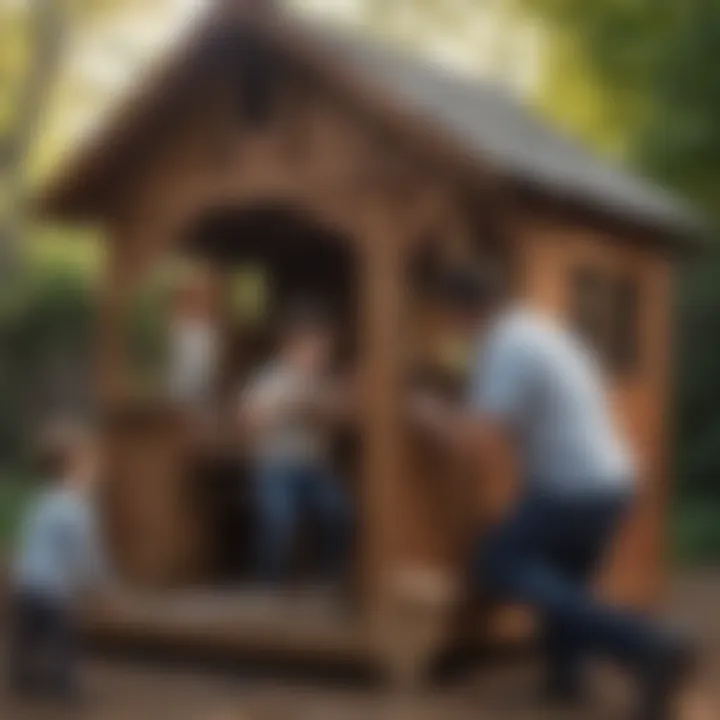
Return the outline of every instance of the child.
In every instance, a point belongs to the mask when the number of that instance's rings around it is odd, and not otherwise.
[[[170,366],[168,376],[170,394],[175,401],[185,408],[206,412],[212,402],[216,384],[219,361],[219,332],[214,311],[210,276],[202,275],[189,280],[179,289],[175,299],[170,328]]]
[[[45,487],[29,509],[24,519],[11,574],[10,684],[13,692],[71,699],[77,694],[76,676],[78,656],[76,616],[77,603],[83,591],[105,585],[110,579],[97,527],[92,495],[98,476],[97,449],[92,435],[86,429],[70,424],[56,424],[46,429],[40,445]]]
[[[296,308],[284,327],[277,358],[261,370],[244,391],[242,415],[252,437],[255,470],[254,485],[258,516],[258,569],[261,581],[274,585],[287,577],[295,534],[301,515],[308,514],[318,521],[323,537],[317,561],[324,581],[338,581],[345,568],[352,529],[352,509],[343,487],[336,481],[331,470],[329,422],[338,414],[338,403],[330,388],[329,377],[334,338],[328,322],[312,308]]]

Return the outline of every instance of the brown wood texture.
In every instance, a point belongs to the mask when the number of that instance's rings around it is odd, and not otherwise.
[[[403,378],[405,315],[407,308],[404,284],[397,281],[402,271],[403,249],[397,235],[402,230],[387,211],[380,204],[372,209],[365,222],[365,248],[362,273],[362,343],[360,353],[363,397],[361,499],[360,505],[363,579],[371,614],[381,611],[388,580],[392,575],[404,550],[402,545],[404,525],[403,483],[407,472],[406,460],[407,442],[402,422]]]
[[[414,305],[405,280],[413,251],[430,236],[448,260],[474,257],[478,219],[469,212],[468,187],[449,169],[420,158],[398,138],[381,133],[367,115],[315,86],[288,86],[282,113],[263,131],[250,133],[231,121],[226,97],[220,92],[176,123],[171,132],[145,155],[143,171],[114,198],[114,213],[108,224],[109,253],[98,358],[100,392],[110,416],[110,515],[118,558],[130,577],[149,585],[168,585],[201,577],[206,539],[187,497],[187,451],[173,419],[160,413],[132,422],[118,422],[134,404],[124,322],[127,308],[145,276],[159,263],[186,250],[189,230],[219,209],[289,208],[330,230],[351,250],[359,274],[359,361],[362,384],[362,430],[359,505],[361,590],[364,607],[372,617],[393,599],[393,578],[406,577],[406,571],[430,574],[437,586],[463,584],[472,540],[479,527],[511,504],[516,480],[512,469],[490,468],[483,479],[409,432],[403,413],[406,373],[411,363],[411,326],[433,333],[427,309]],[[636,374],[611,388],[618,418],[633,439],[641,462],[642,492],[635,514],[620,538],[602,586],[618,601],[645,605],[657,597],[664,572],[662,542],[667,493],[664,456],[669,352],[670,262],[657,252],[624,238],[609,237],[575,219],[508,206],[490,207],[488,194],[469,198],[501,216],[514,213],[511,235],[519,268],[519,292],[532,304],[564,318],[569,313],[569,274],[578,262],[633,271],[642,285],[641,364]],[[502,629],[505,636],[524,632],[524,617],[503,611],[502,619],[484,610],[476,621]],[[238,254],[242,257],[243,237],[237,237]]]
[[[411,488],[404,488],[405,500],[397,495],[407,475],[400,459],[404,439],[399,425],[404,344],[400,341],[406,324],[405,273],[406,247],[452,212],[452,195],[438,192],[437,174],[413,174],[412,159],[401,148],[392,153],[367,124],[324,95],[305,87],[288,91],[289,110],[261,134],[244,134],[228,124],[222,96],[206,107],[202,116],[193,115],[178,123],[166,141],[148,154],[146,173],[116,201],[118,219],[111,224],[109,234],[107,307],[98,351],[103,385],[111,387],[113,402],[105,405],[115,416],[136,405],[127,348],[126,311],[144,279],[157,264],[183,251],[188,230],[199,220],[220,208],[250,209],[265,204],[291,208],[338,232],[339,241],[353,245],[361,278],[361,357],[366,385],[363,427],[364,468],[360,515],[364,533],[360,551],[368,599],[380,593],[380,575],[389,575],[392,559],[415,551],[412,545],[402,548],[410,520],[399,520],[394,513],[413,506]],[[123,435],[123,450],[114,454],[111,463],[126,469],[113,472],[117,489],[126,519],[120,526],[136,528],[143,515],[149,533],[151,514],[136,512],[128,498],[134,498],[138,506],[157,502],[177,532],[189,520],[172,496],[183,481],[177,451],[169,452],[163,442],[146,446],[144,455],[133,454],[133,447],[149,436],[139,434],[132,438]],[[156,583],[174,574],[158,558],[152,565]],[[417,200],[441,195],[443,202],[429,205],[437,210],[427,213],[428,204]],[[146,432],[163,437],[162,419]],[[147,466],[129,469],[124,454]],[[237,237],[240,256],[244,238]]]
[[[178,106],[186,116],[205,104],[214,102],[213,88],[198,87],[196,70],[219,28],[248,23],[253,33],[267,41],[306,74],[314,76],[333,97],[341,100],[353,118],[378,128],[395,142],[400,142],[431,164],[449,168],[477,189],[492,189],[501,183],[500,174],[490,172],[488,165],[476,161],[459,142],[437,128],[434,123],[381,91],[347,63],[335,61],[332,42],[328,47],[317,29],[282,14],[272,14],[260,19],[234,13],[222,7],[215,9],[145,80],[120,106],[100,132],[90,137],[42,190],[38,199],[38,208],[45,214],[67,219],[103,219],[114,208],[119,190],[125,192],[146,176],[147,150],[174,133]],[[193,96],[198,100],[190,105],[182,99]],[[285,113],[294,123],[301,116]],[[214,143],[214,137],[208,134],[208,143]]]
[[[109,478],[107,485],[106,509],[113,556],[122,575],[137,587],[164,588],[201,581],[204,568],[202,519],[191,483],[191,458],[183,418],[169,409],[142,407],[115,409],[109,421],[107,447]]]

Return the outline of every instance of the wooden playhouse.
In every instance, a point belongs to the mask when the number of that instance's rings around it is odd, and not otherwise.
[[[290,16],[270,3],[219,2],[175,53],[124,103],[111,121],[73,154],[41,194],[40,213],[48,219],[102,225],[107,241],[107,264],[98,332],[97,385],[107,437],[109,482],[106,509],[112,552],[124,575],[148,597],[134,608],[117,606],[104,631],[249,651],[268,651],[374,663],[398,672],[414,672],[456,637],[460,627],[451,588],[461,586],[470,538],[513,483],[509,475],[462,482],[466,471],[417,440],[404,421],[405,379],[420,359],[431,365],[439,330],[435,317],[415,285],[416,269],[448,261],[501,262],[511,270],[516,295],[576,325],[594,343],[606,362],[618,416],[635,443],[642,467],[642,497],[632,521],[625,529],[601,585],[617,601],[646,607],[660,596],[666,569],[664,529],[668,501],[666,411],[669,392],[673,263],[693,229],[693,219],[666,195],[605,164],[549,128],[496,88],[454,77],[370,42]],[[282,307],[284,295],[312,287],[342,318],[346,345],[360,371],[362,404],[343,460],[359,511],[353,614],[305,618],[300,611],[259,621],[242,591],[221,588],[210,556],[216,516],[199,511],[182,416],[167,403],[139,399],[133,388],[127,333],[128,306],[149,274],[170,256],[195,257],[212,266],[219,292],[231,285],[239,273],[259,267],[269,281],[273,307]],[[514,612],[485,609],[465,614],[462,637],[503,638],[519,628]],[[410,591],[398,592],[400,577],[441,591],[427,607],[409,607]],[[249,337],[243,362],[243,329],[223,318],[237,368],[258,351]],[[202,587],[207,605],[192,600]]]

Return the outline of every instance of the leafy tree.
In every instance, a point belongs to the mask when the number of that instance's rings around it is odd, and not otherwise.
[[[28,157],[47,96],[57,73],[64,34],[64,13],[59,4],[50,0],[36,0],[30,3],[10,3],[3,7],[2,29],[3,39],[2,75],[3,85],[0,137],[0,181],[2,188],[3,203],[0,222],[0,268],[11,262],[22,232],[25,173]]]
[[[61,73],[68,48],[80,33],[112,15],[127,14],[140,1],[104,0],[15,0],[0,4],[0,271],[2,284],[6,286],[16,263],[21,243],[27,231],[27,202],[30,162],[53,92]]]
[[[34,227],[28,215],[28,198],[32,189],[31,164],[57,89],[71,95],[73,89],[59,83],[65,69],[64,62],[74,43],[99,25],[141,6],[140,0],[14,0],[0,3],[0,466],[16,462],[39,414],[68,400],[80,403],[88,373],[87,362],[92,295],[86,266],[81,267],[70,256],[58,264],[52,252],[48,261],[36,254],[36,247],[62,247],[66,255],[72,256],[73,233]]]

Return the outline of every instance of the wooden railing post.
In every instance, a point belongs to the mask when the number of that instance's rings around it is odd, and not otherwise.
[[[127,331],[127,319],[134,260],[130,243],[131,238],[125,238],[121,228],[112,226],[106,247],[106,254],[102,285],[100,289],[98,320],[96,342],[95,365],[96,396],[102,408],[107,409],[126,399],[130,383],[130,366]]]
[[[377,613],[382,602],[383,584],[392,567],[402,529],[396,490],[404,468],[404,438],[402,418],[403,343],[405,299],[404,295],[402,243],[389,213],[379,207],[365,219],[364,228],[361,304],[361,341],[360,352],[363,414],[362,429],[363,466],[361,474],[360,519],[362,590],[368,613]]]

